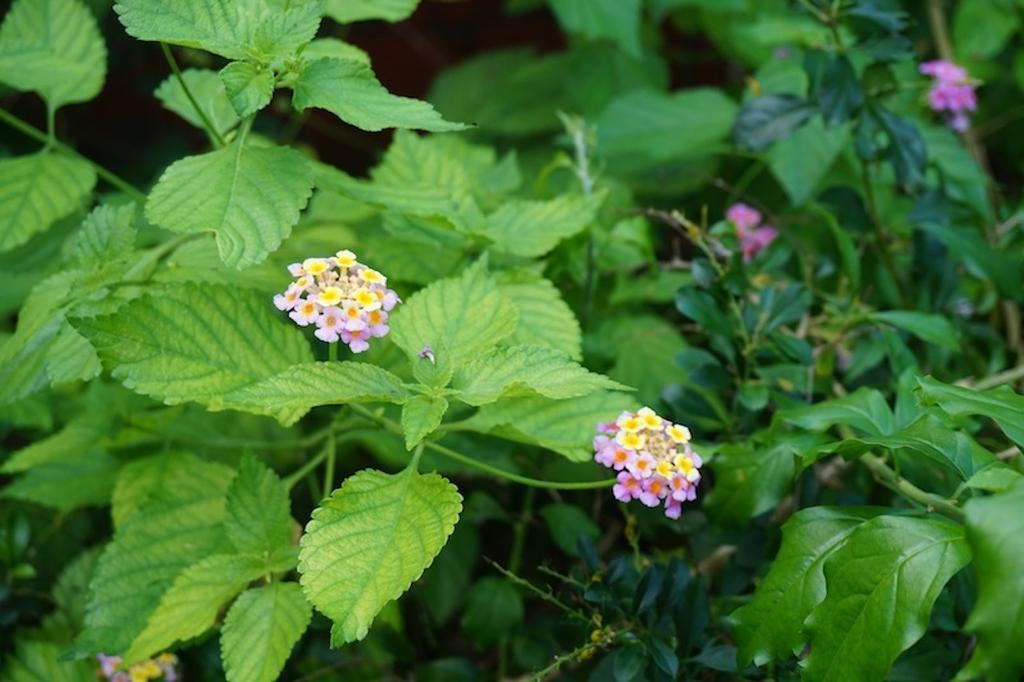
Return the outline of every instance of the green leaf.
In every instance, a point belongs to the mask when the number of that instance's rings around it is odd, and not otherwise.
[[[0,28],[0,82],[17,90],[38,92],[53,110],[65,104],[90,100],[100,92],[106,75],[106,49],[92,12],[79,0],[18,0],[11,5]],[[7,184],[0,180],[0,186]]]
[[[95,345],[106,366],[130,389],[170,404],[193,400],[213,410],[229,407],[226,396],[244,387],[254,384],[294,364],[312,360],[309,346],[302,333],[276,315],[268,298],[248,290],[230,291],[224,288],[188,284],[169,288],[129,302],[112,315],[93,319],[76,320],[78,330]]]
[[[96,678],[93,661],[62,661],[62,645],[22,633],[13,638],[13,651],[5,656],[0,672],[1,682],[95,682]]]
[[[63,323],[46,352],[45,359],[46,375],[50,384],[55,386],[75,381],[88,381],[98,376],[103,371],[99,358],[93,346],[69,324]]]
[[[76,642],[74,650],[80,654],[111,653],[125,651],[144,628],[166,592],[180,573],[190,566],[220,551],[227,541],[222,526],[225,493],[234,474],[231,468],[190,457],[190,465],[165,476],[142,506],[115,531],[113,540],[104,550],[90,586],[85,630]]]
[[[641,56],[640,32],[641,0],[548,0],[560,24],[567,32],[579,34],[592,40],[609,39],[617,43],[624,51],[632,56],[637,57]]]
[[[90,449],[83,451],[79,450],[63,451],[59,459],[33,466],[12,482],[0,489],[0,497],[29,501],[65,512],[82,506],[106,504],[109,500],[114,484],[118,462],[114,457],[100,450]]]
[[[459,391],[459,399],[476,407],[509,396],[538,394],[548,398],[559,399],[579,397],[604,389],[625,389],[628,388],[604,376],[593,373],[576,363],[563,353],[551,348],[540,346],[518,345],[507,348],[499,348],[459,369],[455,374],[453,387]]]
[[[336,38],[317,38],[304,48],[302,54],[305,59],[314,60],[325,58],[332,58],[364,62],[370,65],[370,57],[365,51],[356,46]]]
[[[418,395],[411,398],[404,404],[401,417],[401,423],[405,438],[405,446],[409,450],[419,444],[421,440],[435,431],[440,424],[448,408],[448,402],[445,398],[438,396]]]
[[[405,402],[409,394],[400,379],[386,370],[368,363],[346,361],[342,362],[309,362],[291,366],[273,375],[226,395],[225,401],[231,408],[263,414],[275,414],[287,425],[295,422],[314,406],[360,402],[386,402],[401,404]]]
[[[390,322],[392,339],[411,358],[416,358],[427,344],[437,353],[444,349],[450,354],[453,365],[457,367],[486,352],[511,334],[516,329],[518,314],[514,305],[498,288],[493,278],[479,264],[466,269],[461,276],[437,281],[413,295],[393,313]]]
[[[85,219],[74,237],[73,248],[74,257],[80,264],[95,267],[99,267],[121,258],[133,251],[136,237],[136,204],[131,203],[119,205],[105,204],[97,206]]]
[[[552,250],[562,241],[583,231],[596,218],[596,213],[604,198],[604,193],[587,197],[566,195],[546,201],[514,200],[508,201],[487,217],[487,224],[484,234],[494,241],[494,250],[514,255],[531,258],[540,257]]]
[[[1020,482],[1000,495],[970,500],[965,507],[967,539],[974,553],[974,569],[977,576],[978,596],[965,628],[977,637],[977,644],[964,672],[965,679],[984,679],[993,682],[1012,682],[1019,679],[1024,670],[1024,652],[1020,645],[1024,638],[1024,612],[1020,607],[1024,600],[1024,516],[1020,512],[1024,505],[1024,482]]]
[[[223,136],[230,130],[237,125],[240,120],[226,92],[224,83],[216,71],[202,69],[188,69],[182,72],[182,78],[199,106],[216,131]],[[195,107],[187,97],[177,78],[173,75],[165,79],[154,93],[165,107],[190,123],[196,128],[203,129],[204,123],[197,113]]]
[[[466,607],[461,620],[461,629],[482,649],[488,648],[504,637],[510,634],[523,620],[524,610],[521,596],[517,587],[505,578],[494,576],[487,576],[476,582],[469,593]]]
[[[33,236],[47,229],[55,222],[79,208],[96,183],[96,173],[88,163],[78,158],[54,152],[42,152],[34,154],[0,160],[0,252],[8,251],[26,242]]]
[[[763,150],[776,141],[787,137],[802,125],[816,113],[816,107],[805,100],[788,94],[768,94],[753,99],[746,103],[738,113],[732,129],[732,136],[737,145],[756,151]]]
[[[149,195],[146,206],[146,216],[153,224],[179,233],[216,232],[219,255],[225,264],[241,269],[262,261],[288,236],[312,193],[313,179],[312,168],[301,153],[287,147],[247,145],[241,136],[229,145],[217,150],[177,161],[165,171]]]
[[[968,388],[944,384],[930,377],[918,378],[920,400],[925,404],[937,404],[943,411],[952,416],[981,415],[995,420],[1004,433],[1020,447],[1024,447],[1024,397],[1005,386],[986,391],[978,391]]]
[[[822,181],[849,139],[849,127],[827,130],[820,119],[816,118],[772,147],[767,153],[767,162],[773,173],[785,190],[793,205],[799,206],[814,196]]]
[[[563,299],[559,290],[551,281],[524,271],[504,271],[497,275],[498,290],[510,300],[518,311],[518,322],[513,332],[508,338],[508,343],[549,346],[565,353],[578,362],[582,357],[582,336],[580,326],[573,311]]]
[[[12,474],[25,471],[38,466],[58,462],[70,454],[95,449],[99,444],[102,434],[102,422],[86,419],[78,419],[70,422],[60,430],[53,434],[36,440],[30,444],[9,454],[6,459],[0,466],[0,474]]]
[[[544,520],[553,541],[562,551],[571,556],[579,556],[578,541],[584,537],[596,542],[600,535],[600,530],[591,518],[577,505],[565,503],[553,503],[544,506],[540,511],[540,515]]]
[[[340,23],[347,23],[370,19],[380,19],[391,22],[398,22],[410,16],[418,5],[419,0],[325,0],[324,13]]]
[[[841,548],[825,561],[826,595],[807,620],[811,649],[803,676],[809,681],[840,679],[871,681],[885,679],[895,659],[925,634],[933,605],[947,581],[970,561],[971,554],[962,528],[945,520],[887,516],[879,516],[862,524],[853,531]]]
[[[805,407],[786,410],[780,413],[779,418],[800,428],[818,431],[823,431],[837,424],[850,426],[864,433],[876,436],[891,434],[895,428],[894,416],[883,395],[875,389],[861,388],[847,396]]]
[[[556,452],[575,462],[590,461],[593,456],[592,443],[597,423],[612,421],[625,409],[633,408],[635,400],[627,394],[601,391],[582,397],[563,400],[555,400],[539,397],[519,397],[507,398],[484,406],[464,424],[467,428],[484,433],[490,433],[519,442],[536,445]]]
[[[907,191],[914,190],[923,184],[928,157],[925,141],[915,126],[906,120],[878,106],[873,110],[881,126],[888,135],[889,143],[887,154],[901,188]]]
[[[272,98],[275,83],[273,74],[270,70],[248,62],[232,62],[223,68],[219,73],[227,95],[237,115],[242,118],[248,117],[267,106]]]
[[[739,645],[737,659],[741,669],[753,662],[760,666],[771,660],[781,661],[800,651],[806,642],[802,629],[804,620],[827,595],[823,565],[843,544],[852,532],[867,519],[877,515],[880,510],[854,507],[812,507],[797,512],[783,525],[781,545],[768,573],[759,583],[753,600],[733,613]]]
[[[441,550],[455,526],[462,506],[462,498],[455,486],[437,474],[420,475],[410,468],[392,476],[376,470],[364,470],[348,478],[340,489],[315,510],[301,542],[299,570],[306,597],[317,609],[336,622],[331,643],[336,645],[364,638],[373,619],[385,604],[405,592]]]
[[[990,0],[964,0],[957,4],[953,20],[952,31],[955,50],[958,57],[974,60],[989,59],[999,54],[1020,26],[1019,3],[1015,6],[1013,2],[994,2]]]
[[[238,473],[227,491],[225,529],[228,537],[237,552],[261,555],[271,555],[288,546],[292,538],[294,525],[291,515],[288,491],[278,476],[258,459],[250,455],[242,459]]]
[[[312,609],[304,597],[300,586],[292,582],[274,582],[262,587],[249,589],[238,598],[227,613],[221,634],[221,653],[227,682],[271,682],[278,679],[288,657],[310,622]]]
[[[246,59],[256,27],[271,10],[265,0],[175,0],[172,4],[162,0],[117,0],[114,7],[127,33],[140,40],[156,41],[206,50],[233,60]]]
[[[735,103],[720,90],[708,88],[695,88],[667,94],[647,89],[635,90],[615,98],[597,121],[600,152],[608,156],[622,158],[640,156],[657,161],[664,161],[705,156],[715,151],[728,136],[736,108]]]
[[[833,128],[847,121],[859,111],[864,102],[864,95],[855,71],[846,55],[836,55],[829,63],[824,72],[818,99],[824,121],[827,128]]]
[[[322,5],[321,0],[303,0],[296,3],[284,3],[288,8],[281,12],[276,12],[265,18],[256,28],[253,38],[253,45],[265,64],[271,64],[279,60],[287,60],[297,55],[301,49],[312,41],[320,26]]]
[[[655,406],[661,399],[662,392],[666,385],[685,383],[690,373],[680,369],[674,360],[687,346],[676,326],[666,318],[630,312],[622,316],[609,319],[598,328],[597,336],[609,343],[608,349],[615,362],[608,371],[608,376],[625,385],[635,387],[637,399],[648,405]]]
[[[264,575],[265,564],[261,557],[253,555],[214,554],[189,567],[177,576],[148,620],[147,626],[134,640],[122,656],[127,664],[132,664],[162,651],[178,641],[184,641],[202,634],[215,625],[220,608],[245,588],[248,583]]]
[[[888,324],[904,330],[927,342],[955,351],[959,349],[958,333],[946,317],[941,315],[924,313],[914,311],[892,310],[874,312],[869,315],[870,319]]]
[[[115,528],[119,528],[147,502],[161,488],[164,480],[171,480],[180,475],[187,474],[187,470],[197,460],[194,456],[181,453],[170,452],[130,461],[119,469],[111,501],[111,515]]]
[[[293,103],[298,111],[313,107],[326,109],[348,123],[368,131],[378,131],[387,128],[408,128],[440,132],[467,129],[465,124],[447,122],[425,101],[393,95],[380,84],[369,65],[359,61],[328,58],[315,60],[305,66],[294,85]]]

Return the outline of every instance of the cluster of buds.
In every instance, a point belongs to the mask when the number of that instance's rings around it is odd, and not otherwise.
[[[968,112],[976,111],[977,105],[975,86],[964,68],[946,60],[935,60],[920,64],[919,70],[922,74],[931,76],[933,80],[928,93],[928,102],[931,109],[936,112],[945,113],[948,127],[958,132],[965,132],[969,126]]]
[[[745,262],[749,262],[772,243],[778,235],[777,230],[770,225],[761,225],[762,216],[759,211],[743,203],[736,203],[729,207],[726,214],[727,220],[735,226],[737,235]]]
[[[279,310],[288,311],[291,319],[298,325],[304,327],[312,324],[316,326],[315,337],[328,343],[344,342],[354,354],[369,349],[369,339],[386,336],[390,330],[388,324],[389,313],[400,300],[395,292],[387,287],[387,279],[381,273],[358,262],[355,254],[348,250],[340,250],[333,258],[308,258],[301,263],[294,263],[288,266],[289,273],[296,279],[285,292],[274,297],[274,304]]]
[[[97,656],[99,667],[97,671],[97,677],[112,682],[147,682],[160,679],[164,682],[174,682],[178,680],[177,666],[178,660],[174,654],[164,653],[152,659],[148,659],[126,668],[122,666],[122,658],[118,656],[108,656],[102,653]]]
[[[636,499],[649,508],[664,503],[666,517],[679,519],[683,501],[694,501],[700,478],[701,457],[690,446],[691,435],[688,427],[666,421],[647,406],[634,413],[626,411],[615,422],[598,424],[598,433],[593,442],[596,462],[620,472],[612,491],[617,500],[624,502]]]

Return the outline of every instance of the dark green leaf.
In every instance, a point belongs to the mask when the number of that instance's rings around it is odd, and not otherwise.
[[[764,149],[777,140],[787,136],[807,121],[817,110],[813,104],[801,98],[783,94],[768,94],[751,100],[744,105],[738,113],[732,129],[732,136],[737,145],[757,151]]]

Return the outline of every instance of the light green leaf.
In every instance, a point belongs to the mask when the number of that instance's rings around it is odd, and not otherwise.
[[[786,192],[794,206],[801,205],[814,196],[820,184],[849,138],[850,126],[827,130],[819,117],[814,119],[771,147],[766,156],[769,167]]]
[[[925,634],[933,604],[948,580],[970,561],[971,553],[962,528],[944,519],[879,516],[862,524],[853,531],[841,548],[825,561],[826,596],[806,621],[812,650],[803,673],[806,680],[853,680],[868,682],[884,680],[896,658]]]
[[[802,631],[803,621],[826,596],[824,564],[843,544],[852,532],[863,522],[879,513],[878,509],[849,507],[812,507],[796,512],[783,526],[781,546],[768,573],[759,583],[753,600],[733,613],[738,641],[738,664],[744,668],[752,661],[761,666],[770,660],[782,661],[801,650],[806,641]]]
[[[966,59],[987,59],[997,56],[1020,26],[1019,3],[1015,6],[1013,2],[994,2],[990,0],[964,0],[957,4],[953,20],[952,34],[958,61]]]
[[[652,406],[658,405],[665,385],[684,383],[689,375],[677,365],[674,359],[687,346],[675,324],[664,318],[652,315],[628,312],[622,316],[608,319],[599,329],[596,335],[608,343],[608,348],[614,355],[614,363],[607,373],[614,380],[636,388],[638,400]]]
[[[525,257],[540,257],[552,250],[562,241],[581,232],[593,221],[605,195],[601,193],[590,197],[564,195],[547,201],[512,200],[503,204],[498,210],[488,216],[485,235],[494,241],[494,250]]]
[[[312,193],[313,179],[312,168],[301,153],[289,148],[276,146],[253,146],[240,138],[229,145],[215,151],[178,160],[165,171],[151,192],[146,205],[146,217],[156,225],[180,233],[216,232],[219,255],[227,265],[242,269],[265,259],[290,233]]]
[[[224,83],[216,71],[201,69],[187,69],[182,74],[182,78],[199,106],[218,133],[224,135],[239,123],[239,118],[226,92]],[[177,78],[173,75],[165,79],[154,93],[164,106],[199,129],[204,129],[204,123],[187,97]]]
[[[277,316],[268,298],[248,290],[230,291],[221,287],[208,288],[190,284],[165,289],[130,302],[108,317],[76,320],[77,329],[95,345],[106,366],[130,389],[170,404],[193,400],[215,410],[229,407],[226,396],[295,364],[311,360],[311,352],[302,332]]]
[[[96,267],[124,257],[134,249],[136,234],[136,204],[130,203],[120,205],[104,204],[97,206],[85,219],[75,235],[73,246],[74,257],[80,264]]]
[[[69,324],[64,322],[46,351],[45,362],[46,375],[50,385],[55,386],[75,381],[88,381],[98,376],[103,369],[95,347]]]
[[[411,398],[404,404],[401,419],[401,423],[405,438],[405,445],[408,450],[412,450],[424,438],[436,430],[448,408],[448,402],[445,398],[438,396],[417,395]]]
[[[497,275],[498,290],[510,300],[518,311],[518,322],[513,333],[508,338],[509,343],[550,346],[567,354],[574,360],[580,361],[582,357],[582,336],[579,322],[557,288],[551,281],[524,271],[503,271]]]
[[[77,653],[92,655],[99,651],[110,653],[123,652],[145,627],[164,594],[183,570],[209,556],[221,551],[227,541],[222,526],[225,493],[234,474],[233,469],[192,457],[189,468],[174,471],[160,480],[149,499],[116,530],[112,542],[106,546],[90,586],[85,629],[74,646]]]
[[[106,72],[106,49],[92,12],[79,0],[18,0],[11,5],[0,28],[0,82],[17,90],[38,92],[53,110],[65,104],[90,100],[96,96],[102,88]]]
[[[272,97],[274,90],[274,76],[270,70],[248,62],[231,62],[218,73],[224,85],[225,91],[232,105],[239,117],[245,118],[266,107]]]
[[[117,460],[105,452],[95,449],[64,451],[59,459],[34,466],[9,484],[0,489],[0,497],[29,501],[66,512],[82,506],[106,504],[109,500],[116,476]]]
[[[411,15],[420,0],[325,0],[324,13],[339,22],[346,23],[369,19],[381,19],[391,22],[401,21]]]
[[[336,38],[315,38],[302,52],[302,56],[306,59],[313,61],[324,58],[332,58],[356,61],[370,64],[370,56],[361,48]]]
[[[253,38],[253,45],[264,63],[269,64],[282,59],[286,60],[296,55],[302,47],[310,43],[320,27],[322,4],[320,0],[302,0],[302,2],[285,3],[286,9],[282,12],[276,12],[265,18],[256,29]]]
[[[874,312],[869,315],[870,319],[900,328],[925,341],[954,351],[959,350],[959,344],[957,332],[948,319],[941,315],[909,311],[892,310]]]
[[[96,171],[86,162],[77,158],[53,152],[40,153],[0,160],[0,252],[7,251],[28,241],[32,236],[49,228],[54,222],[79,208],[96,183]]]
[[[260,23],[272,10],[264,0],[176,0],[170,3],[163,0],[117,0],[114,8],[128,34],[140,40],[157,41],[206,50],[230,59],[247,59],[253,34]]]
[[[590,461],[593,456],[592,443],[597,423],[612,421],[624,410],[635,407],[634,400],[629,394],[600,391],[583,397],[561,400],[536,397],[521,397],[507,398],[484,406],[464,424],[466,428],[485,433],[490,433],[519,442],[536,445],[556,452],[575,462]]]
[[[445,349],[456,367],[489,350],[515,330],[519,318],[516,309],[508,298],[498,290],[493,278],[479,264],[467,269],[461,276],[437,281],[413,295],[393,313],[390,322],[392,340],[414,359],[427,344],[437,353]]]
[[[566,31],[579,34],[590,39],[612,39],[627,53],[637,58],[641,55],[640,34],[641,0],[548,0],[559,22]]]
[[[225,529],[228,537],[237,552],[269,556],[288,546],[292,537],[294,524],[290,512],[290,501],[287,488],[273,471],[252,455],[242,458],[238,473],[227,491]]]
[[[24,632],[13,638],[13,651],[6,656],[0,669],[0,682],[95,682],[96,678],[93,661],[62,661],[63,645],[44,640]]]
[[[513,347],[496,349],[459,369],[455,375],[453,387],[459,391],[458,398],[464,402],[477,406],[492,402],[507,396],[538,394],[547,398],[560,399],[580,397],[604,389],[624,389],[628,388],[604,376],[593,373],[573,361],[561,351],[541,346],[518,345]]]
[[[1024,672],[1024,649],[1020,646],[1024,638],[1024,611],[1020,608],[1024,600],[1024,514],[1024,483],[1019,483],[1000,495],[970,500],[965,507],[967,539],[974,553],[974,569],[977,576],[978,596],[965,628],[977,637],[977,644],[965,671],[965,679],[984,679],[993,682],[1015,682]]]
[[[1004,433],[1020,447],[1024,447],[1024,397],[1005,386],[986,391],[978,391],[968,388],[944,384],[930,377],[918,378],[920,400],[926,404],[936,404],[949,415],[956,417],[968,415],[979,415],[995,420]]]
[[[228,682],[270,682],[277,680],[292,649],[307,627],[312,615],[312,609],[304,597],[298,584],[290,582],[275,582],[262,587],[249,589],[236,600],[226,616],[221,635],[221,653]]]
[[[187,469],[197,461],[194,456],[173,452],[169,452],[130,461],[119,469],[111,501],[111,515],[115,528],[119,528],[133,515],[161,488],[164,480],[170,480],[180,475],[187,475]]]
[[[277,414],[285,424],[293,423],[314,406],[358,402],[386,402],[401,404],[408,398],[408,392],[399,378],[386,370],[367,363],[346,361],[342,362],[310,362],[291,366],[269,377],[226,395],[226,404],[232,408],[264,414]]]
[[[314,61],[305,66],[294,85],[293,105],[300,111],[310,107],[326,109],[348,123],[369,131],[377,131],[392,127],[417,129],[438,132],[466,129],[467,125],[445,121],[427,102],[390,94],[379,82],[369,66],[359,61],[327,58]]]
[[[10,474],[23,472],[38,466],[59,462],[69,454],[91,450],[98,446],[102,435],[102,422],[85,419],[77,419],[68,423],[65,427],[53,434],[37,440],[26,446],[11,453],[0,466],[0,474]]]
[[[340,489],[315,510],[301,542],[299,570],[306,597],[317,609],[336,622],[331,640],[334,646],[363,638],[377,613],[389,602],[403,594],[430,564],[444,545],[455,526],[462,506],[462,498],[455,486],[437,474],[422,475],[409,468],[393,476],[374,470],[364,470],[348,478]]]
[[[149,618],[146,626],[123,655],[126,664],[132,664],[162,651],[178,641],[184,641],[203,634],[215,624],[221,607],[245,588],[248,583],[264,575],[265,564],[261,557],[252,555],[214,554],[189,567],[178,575]]]
[[[895,429],[894,416],[883,395],[875,389],[861,388],[846,396],[805,407],[791,409],[780,412],[779,418],[800,428],[818,431],[823,431],[837,424],[850,426],[869,435],[882,436],[892,433]]]

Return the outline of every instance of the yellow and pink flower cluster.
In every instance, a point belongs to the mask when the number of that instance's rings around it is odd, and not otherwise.
[[[636,499],[646,506],[653,507],[663,503],[666,516],[673,519],[679,518],[683,502],[695,500],[697,486],[701,478],[700,469],[703,463],[701,458],[690,446],[691,433],[686,426],[675,424],[658,416],[649,406],[634,412],[624,411],[614,423],[602,423],[597,426],[598,433],[593,442],[596,462],[620,472],[613,488],[614,497],[623,503]]]
[[[178,661],[176,655],[169,653],[164,653],[152,659],[145,660],[131,666],[124,667],[120,656],[108,656],[102,653],[97,656],[98,665],[97,677],[112,682],[147,682],[160,679],[164,682],[176,682],[179,678],[177,668]]]
[[[288,266],[290,274],[297,278],[285,292],[274,297],[274,304],[279,310],[288,311],[291,319],[302,328],[313,323],[317,328],[314,336],[327,343],[344,342],[354,354],[369,349],[369,339],[386,336],[390,330],[388,323],[389,313],[400,300],[396,293],[387,287],[387,278],[381,273],[358,262],[355,254],[348,250],[341,250],[333,257],[314,257]]]

